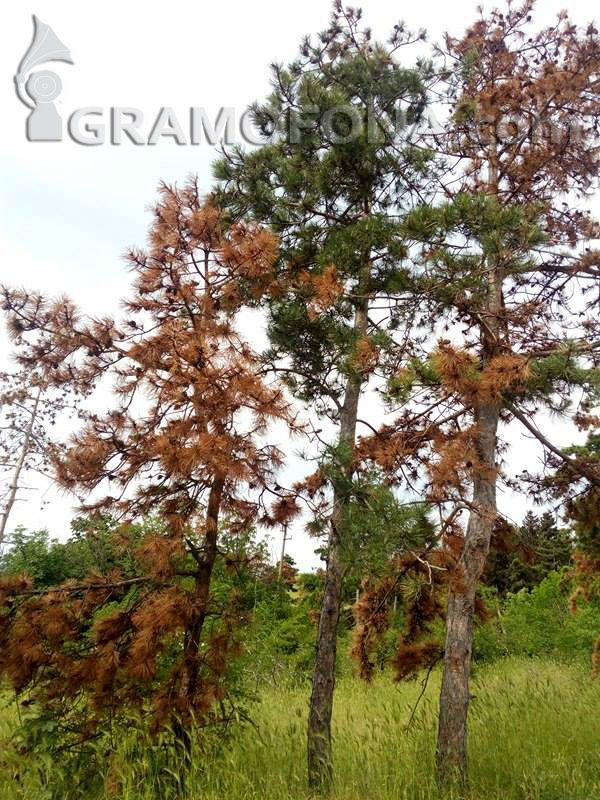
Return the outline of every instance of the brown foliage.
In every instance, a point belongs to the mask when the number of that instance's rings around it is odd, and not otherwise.
[[[344,286],[337,272],[335,265],[329,265],[321,274],[313,275],[305,271],[301,272],[300,279],[301,285],[311,293],[308,311],[309,317],[313,319],[334,306],[336,302],[344,293]]]
[[[360,677],[368,681],[372,679],[375,669],[373,653],[390,625],[390,611],[395,599],[401,598],[405,619],[404,631],[399,635],[396,653],[392,662],[395,670],[395,679],[399,681],[416,674],[420,669],[429,667],[438,661],[442,654],[442,649],[436,641],[425,639],[431,632],[431,622],[444,617],[444,608],[442,602],[444,584],[448,573],[440,563],[446,563],[446,555],[441,551],[435,550],[421,556],[398,556],[392,560],[390,573],[377,581],[365,580],[360,596],[354,607],[355,627],[351,652],[358,664]]]
[[[392,662],[395,669],[395,680],[398,682],[413,676],[421,670],[429,668],[436,664],[441,658],[443,654],[443,649],[439,643],[432,641],[426,641],[410,644],[402,643],[399,647],[397,652]]]
[[[155,729],[178,718],[178,725],[218,718],[226,690],[224,680],[229,660],[240,650],[236,632],[245,618],[233,597],[227,608],[213,602],[210,579],[217,554],[218,527],[224,516],[237,532],[248,530],[257,519],[271,518],[264,498],[283,459],[280,451],[265,439],[274,419],[299,430],[279,384],[266,380],[260,359],[236,331],[235,316],[246,296],[260,297],[270,287],[278,243],[269,232],[238,225],[227,231],[217,208],[201,199],[194,180],[181,189],[162,185],[145,251],[130,251],[127,258],[134,276],[134,293],[124,302],[125,320],[87,319],[66,299],[52,301],[21,291],[5,290],[5,305],[23,364],[41,367],[49,384],[84,388],[100,380],[113,383],[114,407],[104,415],[85,413],[83,426],[53,463],[60,486],[86,497],[85,510],[113,512],[129,521],[154,515],[163,523],[134,542],[126,524],[115,535],[115,546],[135,555],[136,577],[119,574],[89,576],[81,585],[69,584],[36,596],[25,578],[3,581],[0,590],[4,620],[1,636],[0,672],[8,676],[17,692],[31,687],[35,699],[49,706],[85,698],[87,711],[84,724],[88,731],[105,716],[132,706],[153,716]],[[295,511],[293,498],[282,497],[271,519],[280,523]]]

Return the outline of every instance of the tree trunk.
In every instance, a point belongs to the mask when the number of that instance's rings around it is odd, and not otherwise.
[[[443,677],[442,681],[437,749],[437,765],[439,778],[444,782],[454,780],[465,783],[467,779],[467,720],[469,701],[469,682],[472,647],[472,634],[475,598],[478,582],[484,568],[489,549],[492,531],[497,512],[496,501],[496,439],[500,408],[496,405],[483,405],[476,416],[479,427],[477,440],[479,460],[473,486],[473,507],[470,516],[463,551],[456,567],[449,587]]]
[[[437,746],[437,763],[438,779],[443,782],[457,780],[464,785],[467,781],[467,728],[473,621],[476,590],[488,556],[493,527],[497,514],[496,486],[497,480],[496,457],[500,402],[482,399],[475,403],[474,415],[477,426],[476,445],[478,463],[474,465],[472,505],[462,554],[450,582],[446,623],[446,634]],[[506,333],[506,321],[503,315],[503,275],[495,254],[487,258],[487,291],[480,327],[482,363],[485,367],[498,352],[501,336]],[[491,140],[487,151],[488,173],[487,189],[490,196],[497,197],[499,184],[498,142],[492,129]]]
[[[199,562],[196,573],[194,592],[194,613],[189,627],[185,634],[184,653],[184,662],[185,676],[184,691],[190,712],[193,714],[195,696],[198,689],[200,674],[200,648],[202,641],[202,633],[208,610],[212,574],[217,554],[218,522],[224,481],[222,477],[216,476],[211,487],[207,507],[205,527],[205,539],[202,558]],[[191,747],[191,738],[189,728],[180,718],[174,725],[175,736],[186,757],[186,762],[189,762]]]
[[[287,523],[284,525],[282,543],[281,554],[278,571],[278,579],[281,583],[283,572],[283,568],[286,548],[287,536]]]
[[[308,723],[307,757],[308,761],[308,780],[310,788],[318,791],[326,789],[331,783],[333,772],[331,730],[337,643],[337,629],[340,613],[345,568],[342,555],[345,522],[346,482],[351,473],[351,466],[343,465],[344,479],[333,483],[333,504],[328,541],[325,585],[319,621]],[[340,420],[339,442],[350,449],[354,447],[360,393],[363,381],[359,375],[348,378]],[[366,334],[368,321],[368,300],[364,299],[356,312],[354,329],[358,337]]]
[[[41,396],[42,389],[39,386],[31,413],[30,420],[25,431],[25,434],[18,460],[15,467],[9,488],[9,492],[8,497],[0,518],[0,547],[2,546],[5,537],[8,520],[14,505],[19,487],[20,477],[24,467],[27,456],[29,452],[33,431]]]

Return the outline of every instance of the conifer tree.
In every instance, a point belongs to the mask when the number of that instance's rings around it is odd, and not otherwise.
[[[124,566],[45,590],[36,588],[26,576],[7,576],[0,581],[3,621],[0,643],[0,670],[20,693],[28,688],[45,713],[54,714],[71,736],[87,738],[107,719],[135,708],[152,717],[155,730],[169,725],[188,749],[190,726],[227,718],[225,676],[229,660],[238,650],[237,632],[244,615],[235,602],[213,597],[210,583],[218,552],[218,527],[224,523],[241,535],[268,514],[265,499],[283,455],[267,438],[273,419],[297,427],[280,384],[265,379],[261,362],[237,330],[235,318],[248,281],[257,295],[268,288],[277,256],[277,242],[271,233],[239,224],[226,232],[219,210],[201,198],[194,180],[182,188],[164,186],[154,210],[148,249],[130,252],[128,259],[135,278],[132,297],[123,302],[127,316],[122,320],[86,318],[68,299],[50,300],[22,291],[4,289],[4,303],[23,366],[35,364],[55,386],[88,387],[102,381],[114,388],[113,406],[105,413],[86,412],[84,425],[53,462],[59,484],[79,496],[86,512],[113,512],[121,521],[112,538]],[[156,520],[139,535],[131,524],[144,519]]]
[[[429,151],[411,146],[406,132],[420,117],[426,101],[426,69],[406,69],[397,62],[398,51],[414,39],[401,25],[396,26],[388,46],[372,42],[369,30],[360,30],[361,11],[346,10],[336,1],[331,26],[315,40],[305,39],[299,59],[288,66],[273,67],[273,93],[266,103],[253,106],[254,117],[266,143],[249,153],[239,148],[226,153],[215,170],[221,186],[220,200],[233,217],[267,223],[279,238],[278,293],[269,304],[270,362],[285,375],[295,394],[335,424],[334,447],[329,449],[328,484],[332,493],[326,544],[326,579],[319,623],[308,727],[308,774],[311,788],[326,787],[332,776],[331,721],[335,677],[336,639],[344,577],[352,561],[346,510],[352,496],[352,462],[361,393],[376,373],[386,345],[386,318],[372,308],[378,298],[403,288],[407,270],[398,266],[406,252],[398,230],[403,213],[426,192]]]
[[[483,580],[485,584],[496,588],[500,594],[515,593],[524,588],[530,589],[537,585],[552,571],[559,571],[570,566],[574,548],[574,538],[572,532],[567,528],[558,527],[556,518],[552,513],[546,512],[539,517],[528,511],[520,526],[512,525],[499,517],[492,535],[490,552],[483,575]]]
[[[466,739],[473,618],[477,585],[483,571],[497,514],[496,492],[503,449],[499,436],[499,423],[516,423],[548,449],[554,447],[532,419],[541,408],[567,415],[573,391],[583,391],[581,414],[597,403],[599,335],[597,307],[600,252],[592,247],[599,230],[585,206],[597,174],[599,37],[594,25],[580,31],[563,12],[554,26],[538,31],[533,28],[531,1],[480,17],[461,39],[446,38],[439,93],[451,105],[447,124],[432,136],[449,167],[439,186],[445,202],[423,206],[407,218],[403,240],[415,242],[409,253],[414,265],[414,333],[401,339],[403,351],[408,355],[389,389],[400,403],[413,398],[394,430],[380,431],[388,440],[387,462],[392,445],[407,463],[428,468],[428,497],[447,510],[448,545],[455,558],[448,590],[445,655],[437,754],[440,777],[466,779]],[[463,510],[469,513],[464,535],[457,523]],[[417,334],[429,330],[438,344]]]

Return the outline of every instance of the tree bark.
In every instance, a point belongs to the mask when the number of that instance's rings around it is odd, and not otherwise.
[[[441,689],[437,755],[438,777],[444,782],[455,780],[464,784],[467,779],[467,719],[470,696],[469,689],[474,609],[477,586],[487,558],[494,521],[497,513],[496,498],[496,470],[495,461],[499,406],[490,404],[480,407],[478,415],[477,449],[480,461],[473,485],[473,509],[470,516],[463,551],[449,586],[443,676]]]
[[[488,556],[493,527],[497,514],[496,486],[497,480],[496,457],[500,402],[477,397],[474,404],[474,420],[477,426],[475,445],[478,463],[474,464],[472,505],[462,554],[450,581],[446,622],[446,637],[441,691],[438,736],[436,753],[438,778],[441,782],[457,781],[464,785],[468,781],[467,764],[467,722],[470,697],[469,692],[473,622],[476,590]],[[487,258],[487,291],[481,314],[480,331],[482,364],[484,368],[498,352],[502,333],[506,334],[506,321],[503,316],[503,272],[498,263],[497,255]],[[487,192],[489,196],[498,198],[500,169],[495,131],[491,129],[490,144],[486,152],[488,168]]]
[[[221,476],[216,476],[211,487],[208,500],[205,527],[205,540],[203,548],[203,557],[197,567],[194,590],[194,614],[189,627],[185,634],[184,651],[184,663],[185,677],[184,690],[189,706],[192,710],[200,676],[200,648],[202,641],[202,633],[208,610],[212,574],[217,554],[218,524],[224,481]],[[176,720],[174,727],[175,736],[188,762],[191,754],[191,738],[189,728],[183,724],[183,720]]]
[[[346,481],[351,475],[351,466],[343,465],[344,479],[333,483],[333,504],[327,548],[326,576],[317,637],[315,663],[313,674],[308,723],[307,757],[308,761],[308,780],[310,788],[317,791],[325,790],[330,784],[333,776],[331,725],[335,679],[337,641],[337,629],[340,613],[345,568],[342,552],[344,537],[346,493]],[[355,441],[359,399],[363,381],[359,374],[348,378],[340,420],[339,442],[352,450]],[[366,334],[368,322],[368,300],[366,296],[357,309],[354,324],[354,330],[358,337]]]

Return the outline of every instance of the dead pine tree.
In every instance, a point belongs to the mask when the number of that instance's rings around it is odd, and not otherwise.
[[[67,300],[48,301],[22,291],[4,290],[4,303],[23,365],[36,363],[54,385],[88,386],[102,380],[114,386],[113,405],[105,414],[85,412],[83,425],[53,462],[58,484],[82,497],[85,511],[111,512],[124,522],[114,535],[114,546],[134,561],[127,574],[119,570],[41,592],[22,578],[4,580],[0,589],[6,615],[0,639],[0,672],[9,677],[17,692],[30,691],[34,701],[63,724],[68,735],[86,738],[116,715],[138,711],[150,720],[153,731],[171,728],[188,755],[193,726],[224,723],[233,716],[227,696],[227,665],[240,649],[237,635],[245,617],[234,601],[214,600],[211,588],[220,527],[225,521],[241,535],[270,514],[265,501],[283,455],[268,439],[269,425],[276,420],[298,430],[281,385],[265,377],[262,363],[236,328],[236,316],[248,281],[257,295],[269,288],[278,244],[270,232],[238,225],[226,231],[219,210],[201,198],[194,180],[182,188],[162,186],[146,250],[132,251],[128,258],[134,276],[133,295],[124,301],[125,319],[88,319]],[[161,522],[136,539],[130,524],[150,517]],[[278,509],[275,523],[283,524],[285,515]]]

